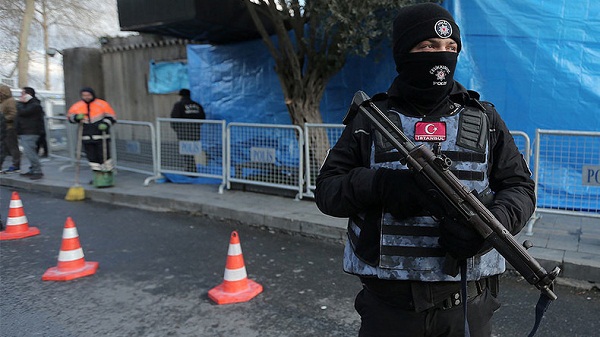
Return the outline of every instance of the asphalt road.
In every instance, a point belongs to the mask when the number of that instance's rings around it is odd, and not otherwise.
[[[19,191],[30,226],[37,226],[42,231],[39,236],[0,243],[0,336],[7,336],[301,336],[356,336],[360,320],[353,308],[354,296],[361,286],[356,278],[341,271],[342,246],[338,243],[329,242],[256,228],[191,214],[160,213],[90,202],[66,202],[60,196]],[[556,291],[559,298],[549,309],[537,336],[599,336],[600,292],[558,285]],[[533,310],[539,292],[520,278],[508,275],[503,277],[500,298],[504,304],[494,317],[494,336],[526,336],[533,323]],[[226,305],[216,305],[207,298],[208,291],[222,282],[230,235],[233,230],[238,230],[248,277],[263,285],[265,291],[248,302]],[[47,268],[56,266],[64,224],[68,215],[75,221],[86,260],[99,262],[100,268],[94,275],[67,282],[42,281],[41,277]],[[0,191],[0,212],[5,222],[11,191],[3,187]]]

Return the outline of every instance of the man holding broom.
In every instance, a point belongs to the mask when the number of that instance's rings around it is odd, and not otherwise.
[[[89,161],[89,164],[94,174],[93,179],[93,185],[96,187],[109,187],[113,185],[113,164],[110,155],[110,135],[109,130],[112,125],[116,123],[116,114],[110,105],[105,101],[96,97],[94,89],[87,87],[80,90],[81,100],[72,105],[69,110],[67,116],[68,120],[72,123],[78,123],[80,129],[78,142],[82,142],[84,150]]]

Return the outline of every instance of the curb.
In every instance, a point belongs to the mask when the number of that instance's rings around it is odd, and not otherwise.
[[[111,189],[85,189],[86,200],[161,212],[184,212],[192,214],[202,214],[209,217],[232,221],[249,226],[271,228],[294,234],[295,233],[311,237],[343,242],[346,237],[346,220],[334,218],[324,215],[319,216],[319,221],[314,221],[314,216],[301,211],[291,211],[287,209],[280,209],[274,212],[272,208],[270,214],[266,214],[254,205],[250,205],[235,207],[224,207],[217,202],[211,203],[204,203],[192,202],[188,199],[175,194],[164,196],[152,196],[136,194],[132,191],[128,194],[118,192]],[[0,185],[7,187],[33,191],[47,192],[53,195],[65,195],[70,187],[59,184],[43,184],[15,179],[2,179]],[[251,192],[238,192],[246,194],[254,194]],[[291,200],[289,202],[299,202]]]

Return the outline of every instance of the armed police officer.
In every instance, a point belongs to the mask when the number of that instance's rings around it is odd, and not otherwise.
[[[364,287],[355,299],[355,308],[362,318],[359,336],[464,336],[467,323],[471,336],[491,336],[491,316],[500,305],[496,298],[498,291],[498,277],[505,269],[505,259],[487,244],[480,235],[464,223],[451,217],[432,216],[431,209],[444,209],[443,205],[426,196],[414,173],[409,170],[397,151],[381,135],[363,114],[358,114],[348,123],[339,140],[330,151],[317,177],[315,197],[319,209],[329,215],[349,218],[348,238],[344,253],[344,270],[359,277]],[[512,234],[519,233],[535,208],[534,184],[529,170],[505,124],[491,103],[479,101],[479,93],[467,90],[453,78],[461,43],[459,28],[449,12],[439,5],[428,3],[401,8],[393,24],[393,54],[398,74],[386,93],[373,96],[373,101],[413,142],[429,147],[434,153],[452,158],[451,170],[464,185],[475,191],[491,212]],[[451,259],[465,261],[466,291],[461,293],[461,276],[449,274],[443,265]],[[466,308],[469,320],[462,313]],[[462,303],[463,294],[468,304]]]

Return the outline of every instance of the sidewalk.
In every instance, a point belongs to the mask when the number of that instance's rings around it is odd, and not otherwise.
[[[198,185],[151,182],[147,187],[143,185],[147,175],[120,170],[115,177],[115,187],[102,189],[97,189],[86,183],[91,180],[92,174],[88,167],[84,165],[81,172],[81,183],[86,190],[86,198],[93,201],[157,211],[174,211],[206,215],[210,217],[229,220],[243,225],[260,226],[315,237],[343,242],[346,236],[346,219],[339,219],[322,214],[311,199],[296,201],[292,198],[226,189],[222,194],[217,193],[219,185]],[[529,239],[535,246],[528,251],[549,272],[556,266],[561,267],[561,281],[584,287],[590,286],[589,282],[600,284],[600,222],[599,218],[569,216],[543,213],[535,223],[532,236],[525,235],[525,229],[517,237],[518,243]],[[59,170],[68,163],[55,158],[43,163],[44,178],[39,180],[31,180],[18,174],[0,174],[0,185],[4,187],[47,192],[62,198],[74,183],[74,166]],[[7,203],[3,202],[1,207],[7,207]]]

